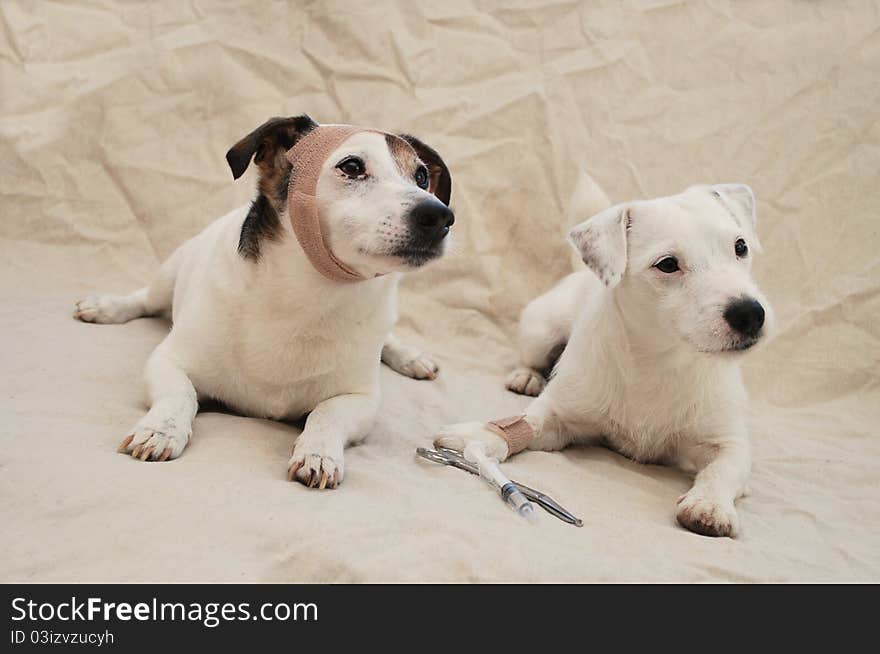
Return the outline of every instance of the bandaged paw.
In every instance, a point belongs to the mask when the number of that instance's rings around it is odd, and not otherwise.
[[[474,421],[454,424],[445,426],[438,431],[433,442],[435,447],[445,447],[459,451],[463,451],[466,446],[472,443],[479,443],[484,446],[486,456],[503,461],[508,457],[508,445],[506,440],[495,431],[488,427],[487,423]]]

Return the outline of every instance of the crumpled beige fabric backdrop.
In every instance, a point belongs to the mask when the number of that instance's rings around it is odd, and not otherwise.
[[[225,581],[880,581],[880,453],[878,209],[880,205],[880,6],[875,2],[420,2],[187,3],[35,2],[0,2],[0,160],[3,366],[0,378],[0,579],[24,581],[220,580]],[[230,144],[269,116],[305,113],[325,122],[351,122],[413,132],[442,152],[454,175],[455,247],[450,257],[404,281],[401,333],[437,355],[443,372],[434,383],[409,380],[383,369],[383,415],[365,444],[347,451],[347,479],[339,491],[317,493],[285,480],[285,465],[298,429],[290,425],[229,415],[211,407],[196,418],[194,440],[180,460],[148,465],[114,453],[116,445],[146,409],[141,367],[168,327],[157,319],[107,327],[74,322],[72,301],[94,290],[123,291],[144,284],[176,245],[252,195],[254,175],[234,183],[223,156]],[[675,526],[673,505],[690,481],[678,470],[637,464],[600,448],[522,454],[506,465],[511,476],[548,492],[584,519],[582,530],[543,516],[539,526],[522,525],[487,487],[462,472],[415,460],[413,452],[443,422],[505,416],[528,402],[503,390],[519,309],[570,269],[565,208],[581,169],[614,201],[670,194],[696,182],[748,181],[759,197],[759,227],[766,251],[755,272],[779,314],[779,336],[746,364],[755,458],[750,495],[738,503],[744,533],[738,540],[702,538]]]

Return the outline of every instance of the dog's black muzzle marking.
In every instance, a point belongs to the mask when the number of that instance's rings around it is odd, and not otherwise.
[[[731,301],[725,309],[723,316],[728,325],[745,339],[751,345],[758,339],[765,320],[765,311],[762,305],[754,298],[743,297]]]

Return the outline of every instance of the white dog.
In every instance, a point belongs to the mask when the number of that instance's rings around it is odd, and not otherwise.
[[[417,349],[400,344],[390,333],[397,316],[396,296],[400,275],[443,255],[454,216],[448,205],[452,178],[438,153],[415,138],[341,126],[320,126],[307,116],[270,120],[235,144],[226,156],[237,179],[253,159],[260,171],[259,191],[253,203],[225,215],[171,254],[150,285],[125,296],[91,296],[77,303],[75,317],[87,322],[122,323],[137,317],[163,314],[173,316],[173,329],[152,354],[145,369],[152,406],[119,447],[140,460],[165,461],[179,456],[189,441],[199,398],[217,399],[245,415],[275,419],[308,417],[288,464],[288,475],[312,487],[334,487],[344,478],[343,448],[367,435],[378,409],[380,359],[399,373],[415,378],[434,378],[438,367]],[[307,243],[291,220],[289,198],[300,173],[312,175],[318,242]],[[291,153],[328,132],[340,135],[312,170],[295,170]],[[309,249],[323,252],[324,262],[336,267],[343,280],[318,270]]]
[[[498,424],[463,423],[442,428],[434,444],[459,449],[471,441],[484,442],[489,453],[503,461],[509,454],[509,424],[518,424],[517,446],[538,450],[558,450],[572,443],[604,443],[636,461],[673,464],[697,473],[692,489],[680,498],[676,519],[686,528],[704,535],[733,536],[739,527],[733,501],[743,494],[750,468],[750,448],[745,424],[747,405],[739,368],[740,356],[760,341],[772,324],[770,308],[750,274],[752,254],[760,250],[756,232],[755,200],[750,188],[740,183],[692,187],[677,196],[617,205],[598,214],[571,230],[568,238],[590,270],[572,274],[522,311],[520,344],[523,366],[508,378],[508,389],[537,396],[545,384],[543,373],[553,367],[553,373],[543,392],[528,408],[521,422],[511,418]],[[553,357],[563,350],[554,368]]]

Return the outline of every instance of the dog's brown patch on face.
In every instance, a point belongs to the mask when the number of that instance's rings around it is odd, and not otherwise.
[[[279,216],[283,214],[287,199],[292,167],[286,158],[286,150],[278,149],[263,156],[256,162],[259,169],[258,194],[252,205],[243,225],[239,241],[239,252],[245,258],[257,262],[261,257],[262,244],[266,241],[276,241],[281,238],[283,231]]]
[[[405,141],[413,148],[421,162],[427,166],[429,178],[428,191],[434,195],[441,201],[448,206],[450,201],[452,179],[447,167],[438,153],[432,148],[410,134],[400,134],[399,137]]]
[[[258,195],[252,204],[243,224],[239,241],[239,252],[246,259],[258,261],[261,254],[261,246],[264,241],[281,239],[283,231],[279,216],[284,212],[292,168],[286,157],[286,152],[291,148],[306,134],[319,126],[308,115],[285,118],[272,118],[248,134],[231,147],[226,156],[235,179],[240,178],[252,161],[259,167]]]
[[[288,190],[292,167],[286,157],[286,150],[278,148],[272,154],[257,162],[259,172],[258,191],[269,200],[275,210],[281,213],[283,207],[287,200]]]
[[[281,238],[283,231],[278,213],[267,198],[261,193],[253,202],[242,226],[239,241],[238,250],[242,257],[255,262],[260,260],[263,245],[265,241],[276,241]]]
[[[392,157],[402,175],[407,178],[413,178],[417,169],[424,165],[411,145],[401,137],[394,135],[386,134],[385,139]]]

